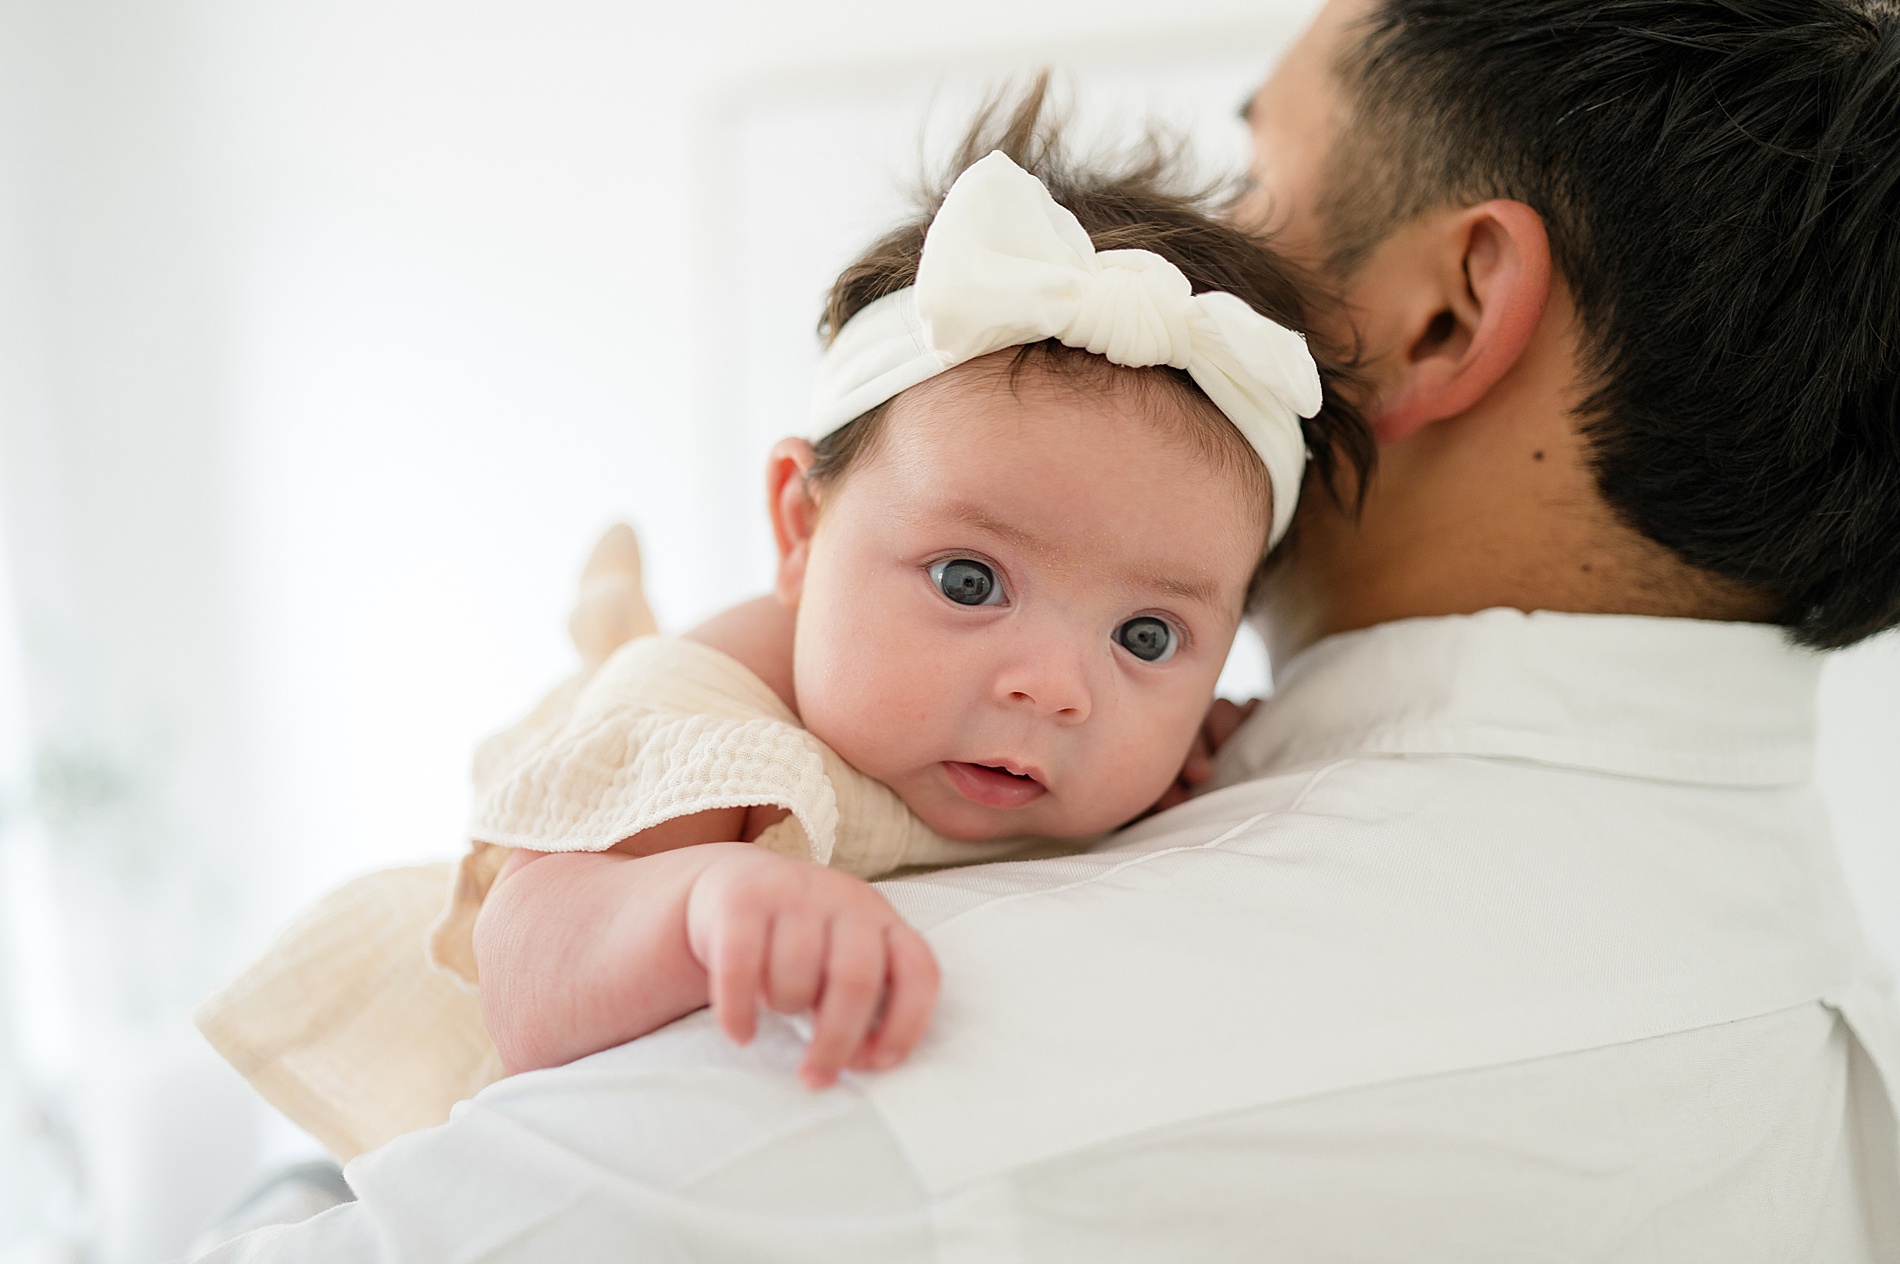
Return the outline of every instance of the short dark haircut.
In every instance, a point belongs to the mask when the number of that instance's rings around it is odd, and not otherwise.
[[[827,340],[864,306],[914,283],[927,229],[955,177],[996,149],[1045,183],[1055,201],[1075,215],[1098,249],[1148,249],[1181,269],[1195,293],[1225,290],[1264,315],[1306,336],[1320,371],[1324,401],[1318,414],[1302,424],[1317,484],[1337,498],[1341,466],[1352,469],[1351,487],[1363,487],[1377,453],[1369,426],[1354,401],[1358,386],[1348,359],[1314,330],[1330,300],[1316,279],[1225,219],[1228,186],[1194,184],[1181,147],[1158,132],[1120,152],[1081,161],[1072,155],[1045,74],[1013,97],[999,95],[977,113],[941,176],[919,192],[920,214],[880,239],[840,274],[829,294],[819,333]],[[1184,404],[1202,452],[1255,474],[1263,504],[1268,490],[1263,466],[1239,431],[1220,414],[1185,371],[1165,366],[1130,371],[1052,339],[1018,348],[1011,373],[1036,365],[1081,378],[1110,374],[1136,389],[1164,392]],[[837,479],[876,445],[886,410],[880,406],[820,440],[810,477],[820,483]]]
[[[1601,495],[1629,526],[1702,570],[1767,599],[1796,639],[1814,647],[1841,647],[1900,623],[1900,0],[1380,0],[1338,68],[1346,109],[1320,205],[1335,266],[1350,273],[1395,226],[1433,208],[1510,197],[1544,217],[1555,264],[1574,292],[1583,328],[1588,398],[1580,411]]]

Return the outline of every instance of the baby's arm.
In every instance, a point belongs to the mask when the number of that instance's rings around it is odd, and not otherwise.
[[[707,842],[649,854],[520,852],[510,859],[483,908],[475,932],[484,1018],[509,1073],[561,1064],[645,1034],[711,1002],[726,1033],[741,1044],[752,1038],[759,1002],[781,1013],[814,1012],[814,1033],[801,1074],[814,1088],[832,1082],[841,1068],[881,1069],[898,1063],[922,1036],[935,1000],[938,973],[928,946],[872,886],[853,876],[741,843]],[[676,823],[680,837],[708,827],[696,817]]]
[[[871,886],[856,878],[727,840],[752,839],[785,814],[781,809],[711,811],[667,822],[600,853],[514,853],[504,867],[480,912],[474,937],[485,1022],[509,1073],[564,1063],[632,1039],[711,1003],[728,1033],[741,1042],[750,1039],[759,1000],[784,1013],[815,1010],[814,1036],[803,1073],[811,1083],[828,1083],[842,1067],[894,1066],[920,1038],[934,1000],[937,969],[926,945]],[[764,597],[729,609],[686,634],[740,661],[795,711],[792,681],[793,617],[778,601]],[[866,1038],[883,1002],[882,1019]]]

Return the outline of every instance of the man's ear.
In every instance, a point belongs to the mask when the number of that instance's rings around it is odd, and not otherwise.
[[[768,508],[778,548],[775,596],[786,608],[796,610],[801,595],[813,532],[817,523],[818,505],[807,478],[816,456],[812,444],[804,439],[788,438],[777,442],[768,459],[767,480]]]
[[[1404,307],[1384,398],[1372,422],[1376,437],[1382,444],[1401,441],[1433,422],[1460,415],[1475,406],[1519,362],[1544,315],[1552,284],[1548,237],[1541,217],[1525,203],[1498,200],[1444,214],[1425,225],[1422,239],[1406,243],[1425,252]]]

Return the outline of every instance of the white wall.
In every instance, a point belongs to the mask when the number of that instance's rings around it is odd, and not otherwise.
[[[314,892],[361,868],[458,848],[468,749],[570,667],[562,627],[574,571],[602,525],[626,517],[646,536],[651,593],[664,623],[676,628],[764,582],[766,552],[755,484],[764,447],[800,417],[818,297],[840,261],[898,208],[926,118],[939,135],[983,86],[1037,61],[1073,69],[1090,119],[1108,132],[1150,109],[1191,127],[1214,159],[1238,152],[1232,112],[1310,0],[968,0],[953,6],[866,0],[632,2],[628,0],[0,0],[0,481],[53,869],[64,885],[69,997],[84,1047],[117,1049],[114,1065],[74,1066],[74,1079],[98,1086],[89,1137],[121,1184],[104,1209],[103,1259],[146,1260],[176,1247],[181,1222],[220,1196],[216,1171],[168,1204],[137,1185],[140,1155],[160,1164],[164,1128],[114,1107],[178,1053],[183,1011]],[[1900,654],[1890,644],[1846,657],[1830,674],[1825,772],[1856,876],[1893,956],[1900,926]],[[0,718],[29,709],[0,692]]]

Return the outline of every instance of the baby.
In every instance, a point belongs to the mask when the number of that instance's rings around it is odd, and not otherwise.
[[[831,331],[810,438],[782,440],[768,462],[768,503],[779,553],[775,596],[717,617],[686,638],[738,661],[843,762],[895,793],[920,825],[954,843],[887,856],[873,871],[978,857],[956,848],[1011,838],[1088,839],[1134,819],[1168,790],[1194,741],[1266,551],[1287,529],[1309,450],[1330,451],[1342,418],[1302,337],[1274,320],[1299,319],[1290,277],[1259,246],[1139,178],[1075,180],[1038,163],[1060,197],[1000,151],[967,164],[931,221],[893,234],[852,265],[834,287],[824,324]],[[814,1015],[804,1077],[821,1086],[843,1069],[894,1066],[922,1035],[937,984],[927,945],[861,877],[746,843],[782,824],[788,804],[776,798],[670,818],[582,856],[515,851],[483,909],[474,939],[486,1022],[509,1071],[556,1064],[624,1041],[709,1002],[733,1039],[750,1039],[757,1005]],[[665,865],[627,861],[677,852]]]
[[[499,1066],[464,1058],[458,1095],[501,1073],[555,1065],[619,1044],[709,1004],[734,1040],[750,1039],[758,1006],[813,1016],[803,1078],[820,1087],[844,1070],[893,1067],[924,1034],[938,985],[932,954],[867,878],[1087,842],[1156,806],[1184,769],[1268,550],[1284,536],[1309,467],[1328,490],[1336,458],[1367,459],[1366,430],[1302,335],[1307,307],[1296,272],[1190,197],[1167,191],[1159,160],[1116,174],[1074,174],[1062,164],[1037,91],[995,130],[979,119],[936,211],[877,242],[833,286],[823,326],[830,336],[808,437],[782,440],[768,461],[768,507],[779,552],[775,592],[676,638],[636,637],[494,747],[450,909],[432,935],[433,959],[473,983]],[[390,1129],[360,1128],[342,1146],[334,1109],[285,1090],[287,1059],[263,1047],[218,997],[199,1015],[208,1036],[277,1103],[341,1151],[375,1143]],[[404,997],[380,1011],[431,1030],[460,1024],[457,1050],[480,1051],[469,1013]],[[332,912],[287,936],[333,950],[364,917]],[[228,994],[284,994],[289,971],[247,975]],[[304,972],[302,994],[339,995]],[[383,1049],[419,1043],[382,1030]]]

